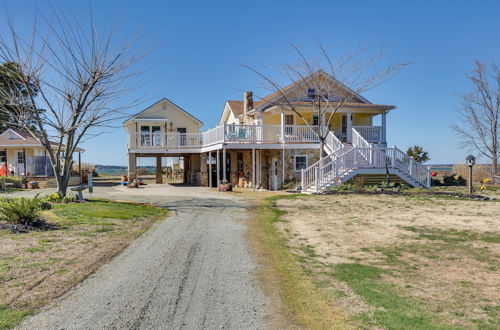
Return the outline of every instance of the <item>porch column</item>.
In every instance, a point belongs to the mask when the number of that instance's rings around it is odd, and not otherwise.
[[[212,187],[212,152],[210,151],[209,150],[208,155],[209,170],[208,177],[209,187]]]
[[[23,152],[24,164],[24,176],[27,176],[27,165],[26,152],[25,148],[23,148]]]
[[[386,140],[386,113],[388,112],[385,112],[381,114],[382,118],[381,117],[382,124],[382,142],[384,143],[388,142]]]
[[[128,180],[130,184],[136,177],[136,154],[134,153],[129,153],[128,166]]]
[[[347,114],[347,143],[352,143],[352,114],[353,113],[349,112]]]
[[[280,183],[284,184],[285,183],[286,169],[286,161],[285,156],[286,158],[285,151],[285,147],[283,147],[282,152],[282,182]]]
[[[256,188],[256,163],[256,156],[255,154],[256,152],[254,147],[252,150],[252,188],[254,192]]]
[[[157,155],[156,158],[156,182],[157,184],[161,184],[163,183],[162,178],[162,157],[159,155]]]
[[[220,149],[218,149],[216,155],[216,160],[217,180],[217,188],[219,187],[220,181]]]
[[[223,181],[226,181],[227,180],[226,169],[226,149],[224,149],[226,148],[222,149],[223,157]]]
[[[284,111],[281,111],[281,142],[284,143],[285,141],[285,116]]]

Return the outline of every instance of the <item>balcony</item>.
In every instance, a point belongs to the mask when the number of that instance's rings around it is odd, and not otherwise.
[[[353,126],[353,130],[354,129],[369,143],[385,143],[384,139],[383,130],[383,126]]]
[[[315,132],[319,128],[316,126],[310,127],[303,125],[287,125],[283,126],[277,125],[222,125],[201,133],[134,133],[129,136],[129,149],[193,149],[200,148],[222,143],[227,144],[249,144],[310,143],[317,143],[318,139]]]

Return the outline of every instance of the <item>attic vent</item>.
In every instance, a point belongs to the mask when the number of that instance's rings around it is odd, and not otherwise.
[[[165,104],[162,105],[162,110],[167,110],[167,105]]]
[[[314,99],[316,96],[315,89],[313,88],[309,88],[307,91],[307,95],[309,99]]]

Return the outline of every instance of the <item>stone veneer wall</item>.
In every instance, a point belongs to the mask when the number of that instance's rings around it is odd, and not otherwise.
[[[282,174],[282,150],[275,149],[273,150],[264,150],[256,151],[256,161],[259,156],[259,152],[261,153],[260,160],[261,158],[260,169],[261,173],[260,182],[257,182],[257,187],[261,187],[266,189],[270,189],[271,183],[272,159],[275,158],[278,160],[278,186],[281,186],[284,182],[294,180],[300,183],[301,176],[301,172],[294,172],[294,155],[308,155],[308,166],[319,160],[319,150],[303,149],[295,149],[285,150],[285,179],[283,182]],[[226,151],[231,154],[231,159],[230,180],[234,185],[238,184],[240,175],[237,172],[237,153],[241,151],[243,158],[243,176],[245,180],[245,186],[252,189],[252,150],[245,150],[233,151]],[[200,158],[200,167],[199,178],[201,186],[208,186],[208,172],[206,164],[208,154],[202,154]]]
[[[294,155],[305,155],[308,157],[307,166],[311,165],[319,160],[319,150],[317,149],[314,150],[310,149],[292,149],[286,151],[286,158],[285,156],[286,164],[285,177],[285,181],[299,181],[300,183],[301,177],[301,171],[294,171],[295,164],[294,163]]]

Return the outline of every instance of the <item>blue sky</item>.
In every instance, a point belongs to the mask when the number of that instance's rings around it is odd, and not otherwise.
[[[361,46],[383,46],[389,56],[404,59],[411,59],[415,62],[388,82],[363,95],[374,103],[391,104],[399,107],[388,115],[388,143],[404,149],[417,143],[430,152],[431,163],[451,163],[463,161],[468,152],[462,148],[450,126],[454,123],[459,105],[457,94],[471,90],[465,75],[472,70],[475,59],[498,62],[500,53],[500,21],[497,16],[500,9],[500,2],[494,1],[328,1],[94,1],[93,6],[97,24],[105,24],[113,19],[121,21],[119,37],[140,33],[159,46],[147,58],[147,68],[143,78],[148,81],[149,101],[145,101],[144,107],[162,97],[167,97],[203,121],[206,128],[216,125],[226,99],[242,99],[242,90],[257,90],[260,82],[256,75],[238,65],[243,62],[252,65],[277,65],[294,61],[295,56],[289,46],[292,42],[309,54],[316,55],[315,48],[319,40],[335,55],[342,55]],[[119,127],[84,144],[84,160],[98,164],[126,165],[126,134]],[[35,3],[43,10],[48,6],[46,1],[6,1],[5,5],[16,23],[20,24],[20,32],[28,28],[33,16]],[[85,1],[52,1],[52,5],[71,11],[79,19],[86,19],[89,11],[89,3]],[[0,32],[5,33],[5,27],[0,25]],[[142,107],[130,111],[139,112]]]

